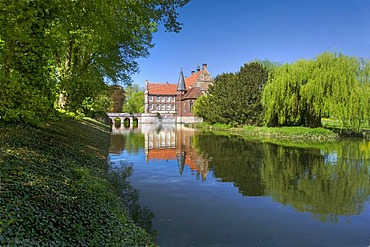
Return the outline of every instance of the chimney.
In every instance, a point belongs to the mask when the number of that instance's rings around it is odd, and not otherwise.
[[[196,71],[191,71],[191,75],[193,75],[195,72]]]
[[[207,64],[203,63],[202,66],[202,70],[205,70],[207,68]]]
[[[200,66],[197,66],[197,69],[196,69],[198,73],[200,70]]]

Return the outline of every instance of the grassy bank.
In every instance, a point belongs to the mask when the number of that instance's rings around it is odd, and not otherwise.
[[[89,120],[64,120],[60,122],[47,123],[40,127],[32,127],[25,125],[0,124],[0,246],[11,246],[17,245],[26,246],[92,246],[151,246],[153,242],[151,236],[131,220],[117,193],[117,189],[108,178],[108,166],[106,161],[109,145],[109,127]]]
[[[192,126],[199,129],[217,131],[226,131],[238,135],[242,136],[249,139],[270,140],[281,140],[293,142],[315,142],[332,141],[338,139],[339,135],[328,129],[322,128],[291,127],[281,127],[277,128],[263,127],[248,126],[240,127],[232,127],[228,125],[220,124],[216,124],[212,125],[207,123],[203,123]]]

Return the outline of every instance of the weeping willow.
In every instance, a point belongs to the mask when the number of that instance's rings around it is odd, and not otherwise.
[[[262,102],[265,112],[264,117],[265,123],[269,126],[294,126],[321,127],[321,117],[328,117],[338,120],[342,128],[350,127],[359,130],[364,126],[369,124],[370,118],[370,62],[367,60],[326,52],[317,57],[313,60],[300,60],[291,64],[286,64],[277,69],[264,88],[262,96]]]

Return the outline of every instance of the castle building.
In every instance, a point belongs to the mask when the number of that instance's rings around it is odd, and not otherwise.
[[[177,84],[165,83],[153,83],[146,81],[145,94],[145,113],[173,114],[177,116],[177,122],[188,122],[187,119],[194,117],[193,108],[196,99],[208,91],[208,87],[213,83],[213,79],[207,69],[207,64],[202,64],[202,70],[199,65],[195,71],[191,71],[191,75],[185,78],[181,69]]]

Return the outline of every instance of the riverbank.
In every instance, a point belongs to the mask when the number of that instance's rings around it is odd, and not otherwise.
[[[118,187],[109,178],[108,165],[106,159],[110,143],[110,127],[91,120],[65,120],[58,122],[50,122],[38,127],[0,123],[0,236],[0,246],[26,245],[31,246],[37,245],[70,246],[151,246],[155,245],[152,237],[135,223],[128,214],[128,210],[124,207],[121,198],[117,195]]]
[[[319,142],[334,141],[339,138],[339,134],[338,134],[331,130],[323,128],[316,128],[294,127],[280,127],[278,128],[249,126],[237,127],[232,127],[228,125],[222,124],[217,124],[199,123],[201,124],[191,125],[188,127],[194,127],[198,129],[204,130],[215,131],[221,131],[230,133],[242,136],[247,139],[270,140],[280,141],[301,142],[301,143],[308,142]]]

